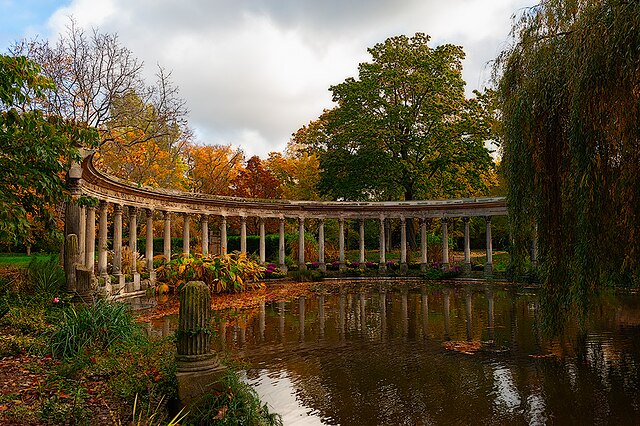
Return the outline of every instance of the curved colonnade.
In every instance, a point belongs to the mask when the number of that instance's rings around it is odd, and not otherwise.
[[[427,221],[435,218],[442,219],[442,266],[447,267],[449,262],[448,233],[448,218],[462,218],[464,225],[464,271],[471,268],[469,224],[469,217],[484,217],[486,221],[486,273],[492,272],[491,216],[507,215],[505,197],[421,201],[375,202],[346,202],[263,200],[245,199],[135,186],[131,183],[104,174],[96,169],[90,154],[68,174],[73,197],[87,196],[99,199],[99,206],[78,207],[75,213],[67,209],[65,235],[77,233],[80,247],[80,264],[106,280],[106,293],[115,294],[140,290],[140,277],[136,268],[136,262],[132,262],[133,281],[126,284],[122,263],[123,211],[127,210],[129,217],[129,247],[132,253],[137,253],[138,212],[144,211],[146,220],[146,262],[153,281],[153,256],[161,254],[168,260],[171,256],[171,231],[172,217],[183,216],[183,253],[190,253],[190,223],[192,217],[200,217],[201,228],[202,254],[209,254],[209,216],[218,216],[220,225],[220,241],[215,248],[216,252],[227,254],[228,217],[240,217],[240,251],[247,251],[247,218],[258,218],[260,263],[265,263],[265,220],[279,220],[279,266],[285,270],[285,223],[287,219],[297,219],[299,231],[298,263],[300,268],[305,269],[305,261],[318,261],[320,269],[325,269],[325,249],[324,220],[337,218],[340,268],[345,268],[345,249],[344,228],[346,220],[358,220],[360,224],[360,264],[365,263],[365,220],[374,220],[379,222],[380,269],[384,271],[386,267],[387,242],[385,236],[385,222],[396,220],[401,224],[401,245],[400,262],[401,270],[407,270],[407,239],[405,221],[409,219],[419,220],[421,236],[421,268],[427,268]],[[318,259],[305,259],[304,241],[305,220],[318,220]],[[153,221],[156,214],[161,214],[164,221],[164,236],[163,253],[153,252]],[[109,272],[107,258],[107,242],[109,203],[112,207],[113,235],[113,261]],[[100,225],[96,242],[96,217]],[[110,283],[109,276],[116,276],[116,282]],[[95,263],[96,245],[98,254],[96,270]]]

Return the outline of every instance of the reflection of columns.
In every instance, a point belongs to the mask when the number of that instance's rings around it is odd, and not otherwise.
[[[279,220],[279,267],[282,271],[286,272],[287,269],[285,263],[285,220],[282,216]]]
[[[380,323],[381,330],[381,334],[382,340],[384,340],[386,336],[386,292],[383,288],[380,291],[380,311],[381,325]]]
[[[428,296],[426,286],[422,284],[421,289],[421,300],[422,316],[422,320],[423,338],[426,339],[428,338]]]
[[[137,211],[137,207],[128,207],[129,217],[129,247],[131,251],[132,256],[131,263],[131,274],[138,274],[137,267]]]
[[[241,215],[240,220],[240,249],[241,253],[246,253],[247,251],[247,243],[246,222],[246,217]]]
[[[491,216],[485,216],[486,226],[486,254],[485,273],[490,274],[492,273],[492,247],[491,224]]]
[[[259,260],[261,265],[265,265],[266,257],[265,234],[265,220],[262,216],[259,219]]]
[[[470,228],[469,217],[463,217],[464,229],[464,262],[463,269],[465,273],[469,273],[471,271],[470,248]]]
[[[446,287],[443,291],[443,299],[444,321],[444,326],[445,330],[444,339],[446,340],[450,340],[450,290]]]
[[[281,340],[284,341],[285,335],[285,302],[283,301],[279,301],[278,303],[279,317],[279,332]]]
[[[107,235],[108,217],[108,205],[106,201],[100,201],[99,208],[99,225],[98,248],[98,274],[103,277],[108,275],[107,266],[107,241],[108,233]]]
[[[359,255],[360,255],[359,259],[360,267],[363,267],[365,262],[365,219],[360,219],[359,226]]]
[[[380,225],[379,248],[379,270],[383,272],[386,271],[386,249],[385,245],[386,241],[385,234],[385,218],[381,216],[380,221]]]
[[[95,207],[89,206],[86,208],[87,214],[86,222],[85,251],[85,266],[90,269],[92,275],[94,270],[95,256]]]
[[[79,256],[79,264],[82,265],[85,263],[85,256],[86,234],[86,209],[83,205],[80,208],[80,219],[78,240]]]
[[[299,338],[300,342],[304,342],[305,336],[305,297],[300,295],[299,300],[299,318],[300,330],[300,334]]]
[[[340,332],[341,340],[344,340],[345,336],[344,337],[345,331],[345,295],[342,291],[342,288],[340,293],[339,300],[339,328]]]
[[[494,310],[494,294],[491,288],[487,287],[486,291],[486,295],[488,300],[488,330],[489,340],[491,344],[494,344],[495,339]],[[537,328],[537,323],[535,325]]]
[[[183,236],[183,255],[185,256],[189,256],[190,250],[190,216],[188,213],[184,213]]]
[[[227,243],[228,245],[227,236],[227,220],[226,216],[221,216],[220,231],[220,251],[221,255],[226,255],[227,253]]]
[[[407,245],[406,224],[406,220],[403,216],[400,219],[401,236],[400,251],[400,255],[401,271],[405,273],[408,268],[407,263]]]
[[[324,303],[325,301],[324,294],[320,294],[318,298],[318,302],[319,306],[318,305],[319,327],[319,332],[320,338],[324,338],[325,320],[325,316]]]
[[[153,280],[155,279],[154,275],[153,260],[154,255],[153,246],[153,216],[154,212],[150,209],[146,209],[146,247],[145,245],[146,253],[147,269],[150,275],[150,279]]]
[[[122,257],[122,205],[116,204],[114,206],[114,223],[113,246],[114,251],[113,266],[113,271],[112,271],[114,275],[121,275],[122,273],[121,267]]]
[[[338,235],[339,237],[339,259],[340,267],[339,265],[340,270],[344,270],[346,266],[345,263],[345,251],[344,228],[344,221],[343,217],[338,219],[339,229]]]
[[[448,235],[448,218],[443,216],[442,221],[442,268],[448,268],[449,262],[449,258]]]
[[[265,323],[265,301],[263,298],[260,302],[259,309],[259,333],[260,341],[264,341]]]
[[[201,234],[202,248],[202,252],[203,256],[207,256],[209,247],[209,227],[208,229],[209,222],[209,218],[208,214],[201,214]]]
[[[164,240],[163,251],[165,262],[171,261],[171,213],[167,211],[163,211],[164,229],[164,236],[163,234]]]
[[[298,264],[299,270],[306,270],[305,259],[305,231],[304,220],[303,216],[298,218],[299,229],[298,252]]]
[[[401,301],[402,323],[402,329],[403,337],[407,338],[408,332],[408,326],[409,322],[408,313],[408,290],[407,286],[404,286],[401,292]]]
[[[365,331],[366,327],[366,300],[364,291],[359,292],[359,304],[361,323],[362,331]]]
[[[472,340],[472,292],[468,287],[465,292],[465,309],[467,340],[470,341]]]
[[[319,219],[318,239],[319,253],[319,269],[322,271],[326,271],[325,254],[325,239],[324,230],[325,232],[324,223],[324,219]]]
[[[421,270],[426,272],[428,260],[427,256],[428,244],[427,238],[426,219],[422,218],[420,221],[421,233]]]

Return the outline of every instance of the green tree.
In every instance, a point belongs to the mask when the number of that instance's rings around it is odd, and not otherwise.
[[[318,122],[312,122],[307,129],[307,136],[319,150],[321,174],[319,189],[334,199],[359,200],[407,200],[475,195],[486,191],[492,180],[493,162],[484,142],[491,138],[491,94],[479,94],[473,99],[466,99],[461,71],[464,55],[462,47],[446,44],[431,48],[428,35],[417,33],[413,37],[399,36],[390,38],[368,50],[374,60],[359,65],[359,79],[347,78],[343,83],[330,87],[337,107],[324,113]]]
[[[584,0],[574,1],[544,0],[537,6],[526,10],[513,28],[514,42],[499,58],[496,69],[499,79],[499,98],[503,121],[505,166],[511,226],[515,241],[514,259],[521,268],[526,259],[529,241],[536,226],[539,237],[540,261],[546,287],[567,300],[585,300],[587,295],[601,284],[640,283],[640,75],[640,2],[617,0]]]
[[[39,66],[23,57],[16,57],[0,55],[0,168],[2,175],[0,182],[0,239],[7,241],[18,241],[27,237],[30,226],[28,214],[35,218],[44,219],[44,223],[54,223],[50,219],[53,212],[52,205],[63,200],[65,196],[64,176],[71,163],[80,159],[77,143],[88,147],[96,144],[98,135],[96,131],[85,124],[64,120],[57,116],[45,116],[41,111],[30,107],[36,98],[42,97],[54,89],[53,82],[41,75]]]

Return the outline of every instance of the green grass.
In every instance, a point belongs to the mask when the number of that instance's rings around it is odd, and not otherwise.
[[[23,253],[0,253],[0,266],[12,266],[25,267],[34,259],[41,260],[45,260],[49,259],[53,255],[49,254],[32,254],[30,257]]]

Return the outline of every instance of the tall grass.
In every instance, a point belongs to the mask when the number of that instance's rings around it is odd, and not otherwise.
[[[88,353],[95,349],[108,349],[113,346],[122,343],[129,343],[144,338],[142,331],[135,323],[134,319],[125,304],[100,300],[92,306],[68,306],[62,310],[58,323],[51,337],[50,346],[53,355],[62,358],[70,358],[82,353]]]

